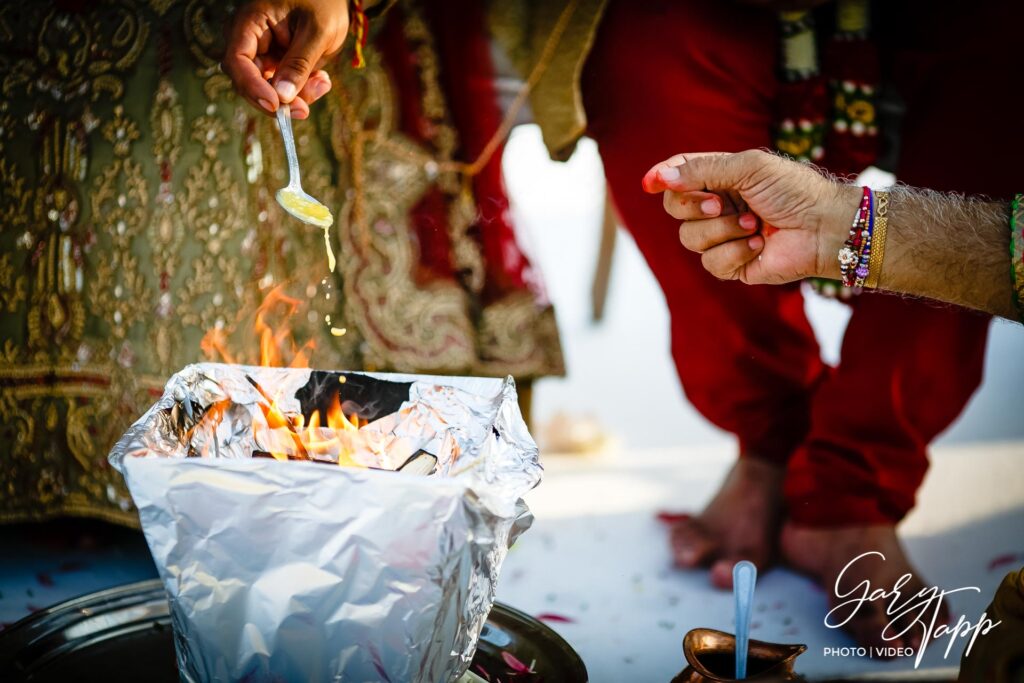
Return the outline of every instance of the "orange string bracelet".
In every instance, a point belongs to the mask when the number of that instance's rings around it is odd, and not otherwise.
[[[362,5],[362,0],[352,0],[352,29],[355,35],[355,39],[354,52],[351,65],[355,68],[364,68],[366,63],[364,55],[364,50],[366,46],[368,37],[368,19]]]

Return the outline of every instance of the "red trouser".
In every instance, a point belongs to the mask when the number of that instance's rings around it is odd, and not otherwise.
[[[720,281],[702,270],[699,255],[686,251],[677,240],[678,222],[663,212],[661,199],[643,194],[639,182],[649,166],[679,151],[732,151],[769,146],[776,86],[777,31],[774,14],[732,3],[667,0],[639,3],[612,0],[587,64],[583,85],[591,136],[598,142],[614,202],[665,293],[671,318],[672,351],[684,390],[697,409],[714,424],[739,436],[741,453],[788,464],[786,490],[790,515],[797,523],[822,526],[897,522],[910,510],[927,466],[926,446],[958,415],[980,382],[988,318],[961,310],[879,294],[858,297],[842,348],[842,362],[834,370],[822,364],[798,286],[770,287]],[[909,107],[899,178],[907,183],[997,195],[1012,193],[1012,156],[1024,157],[1011,106],[996,114],[982,103],[1010,87],[1013,59],[985,73],[977,53],[954,69],[950,59],[923,58],[904,34],[904,52],[894,58],[895,73]],[[955,20],[943,26],[938,41],[965,24]],[[955,75],[970,70],[966,84]]]

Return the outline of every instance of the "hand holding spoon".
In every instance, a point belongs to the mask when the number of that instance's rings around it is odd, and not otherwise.
[[[276,195],[277,202],[290,214],[301,221],[323,228],[328,257],[329,268],[333,272],[335,268],[335,258],[330,244],[329,229],[333,222],[333,216],[328,208],[302,189],[298,161],[291,121],[290,109],[286,104],[278,107],[276,114],[286,153],[289,171],[289,184],[278,191]]]
[[[746,678],[749,642],[749,635],[752,613],[753,598],[757,575],[757,570],[754,564],[745,560],[733,565],[733,590],[734,594],[736,630],[735,637],[735,676],[737,680]]]

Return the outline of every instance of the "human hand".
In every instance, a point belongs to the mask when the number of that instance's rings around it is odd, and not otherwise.
[[[330,78],[322,68],[325,61],[339,52],[349,29],[348,0],[256,0],[241,7],[227,29],[227,43],[222,69],[232,80],[238,93],[256,108],[271,116],[281,104],[290,104],[292,117],[301,119],[308,117],[310,104],[328,92],[331,86]]]
[[[837,255],[848,235],[849,225],[860,203],[861,191],[853,186],[834,182],[807,166],[756,149],[738,153],[680,154],[654,166],[644,177],[644,189],[650,193],[663,192],[665,209],[672,216],[684,221],[678,234],[684,247],[702,254],[703,267],[720,279],[738,279],[747,284],[779,284],[815,276],[839,279]]]

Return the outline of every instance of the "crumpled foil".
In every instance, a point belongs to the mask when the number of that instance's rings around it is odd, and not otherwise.
[[[124,475],[170,601],[179,669],[182,681],[423,681],[455,681],[467,670],[494,598],[495,583],[508,548],[533,520],[521,496],[541,480],[537,450],[520,413],[513,379],[459,378],[262,368],[205,363],[188,366],[168,380],[163,397],[127,431],[109,455],[111,464]],[[261,396],[246,375],[273,392],[283,407],[297,412],[325,385],[337,386],[343,373],[340,395],[358,394],[349,404],[373,420],[358,431],[366,433],[366,456],[384,470],[255,457]],[[437,472],[429,476],[386,471],[407,454],[421,450],[438,456]],[[205,424],[203,416],[216,404],[226,410],[215,428]]]

